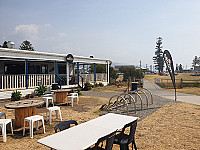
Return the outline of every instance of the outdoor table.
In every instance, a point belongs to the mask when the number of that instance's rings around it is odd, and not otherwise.
[[[81,150],[86,149],[95,144],[98,140],[100,138],[108,134],[120,129],[124,127],[125,124],[132,122],[140,118],[130,116],[108,113],[108,114],[78,125],[73,127],[57,133],[38,140],[38,142],[46,146],[54,149],[67,150]]]
[[[38,106],[44,104],[44,101],[38,100],[25,100],[23,101],[17,101],[9,103],[5,105],[5,108],[11,109],[15,109],[15,126],[16,128],[20,128],[24,126],[24,118],[31,116],[36,115],[36,106]],[[27,123],[26,126],[28,125]]]
[[[55,103],[60,104],[66,104],[67,102],[67,96],[69,91],[70,93],[71,89],[62,89],[64,90],[60,89],[58,90],[52,90],[52,92],[55,92],[56,98],[54,101]]]

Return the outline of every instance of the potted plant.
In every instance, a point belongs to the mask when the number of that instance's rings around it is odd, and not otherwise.
[[[20,100],[21,96],[22,96],[21,92],[16,90],[17,91],[13,91],[11,97],[11,101],[15,101]]]
[[[44,85],[40,85],[40,86],[35,89],[37,90],[35,90],[39,97],[40,96],[44,94],[44,93],[47,89]]]

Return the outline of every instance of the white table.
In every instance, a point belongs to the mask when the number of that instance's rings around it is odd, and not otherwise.
[[[44,145],[54,149],[67,150],[82,150],[87,148],[91,146],[97,142],[99,138],[100,138],[119,129],[123,128],[124,125],[131,122],[136,120],[140,118],[136,117],[129,116],[110,113],[109,113],[105,115],[89,121],[73,127],[68,129],[38,140],[38,142]]]

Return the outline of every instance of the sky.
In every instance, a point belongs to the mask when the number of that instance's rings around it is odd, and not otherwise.
[[[30,41],[36,51],[66,54],[70,53],[75,55],[88,57],[92,55],[96,58],[109,59],[115,64],[126,64],[138,66],[141,60],[143,66],[149,66],[154,64],[152,59],[155,54],[155,49],[157,38],[162,37],[163,39],[162,50],[169,50],[171,54],[175,64],[182,64],[185,68],[189,69],[195,56],[200,56],[200,0],[31,0],[0,0],[0,46],[5,41],[14,41],[15,48],[19,48],[20,44],[26,40]]]

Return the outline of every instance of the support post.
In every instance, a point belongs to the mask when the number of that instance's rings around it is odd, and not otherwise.
[[[109,84],[109,75],[110,77],[109,72],[109,61],[107,61],[107,84]]]
[[[55,61],[55,81],[57,84],[57,77],[58,79],[57,74],[57,61]]]
[[[66,76],[67,80],[67,85],[69,85],[69,64],[70,63],[66,62],[66,70],[67,78]]]
[[[78,87],[79,85],[79,62],[77,62],[77,77]]]
[[[96,83],[96,64],[94,64],[94,83]]]
[[[26,58],[25,63],[25,74],[26,76],[25,75],[26,81],[26,89],[28,89],[28,60]]]

